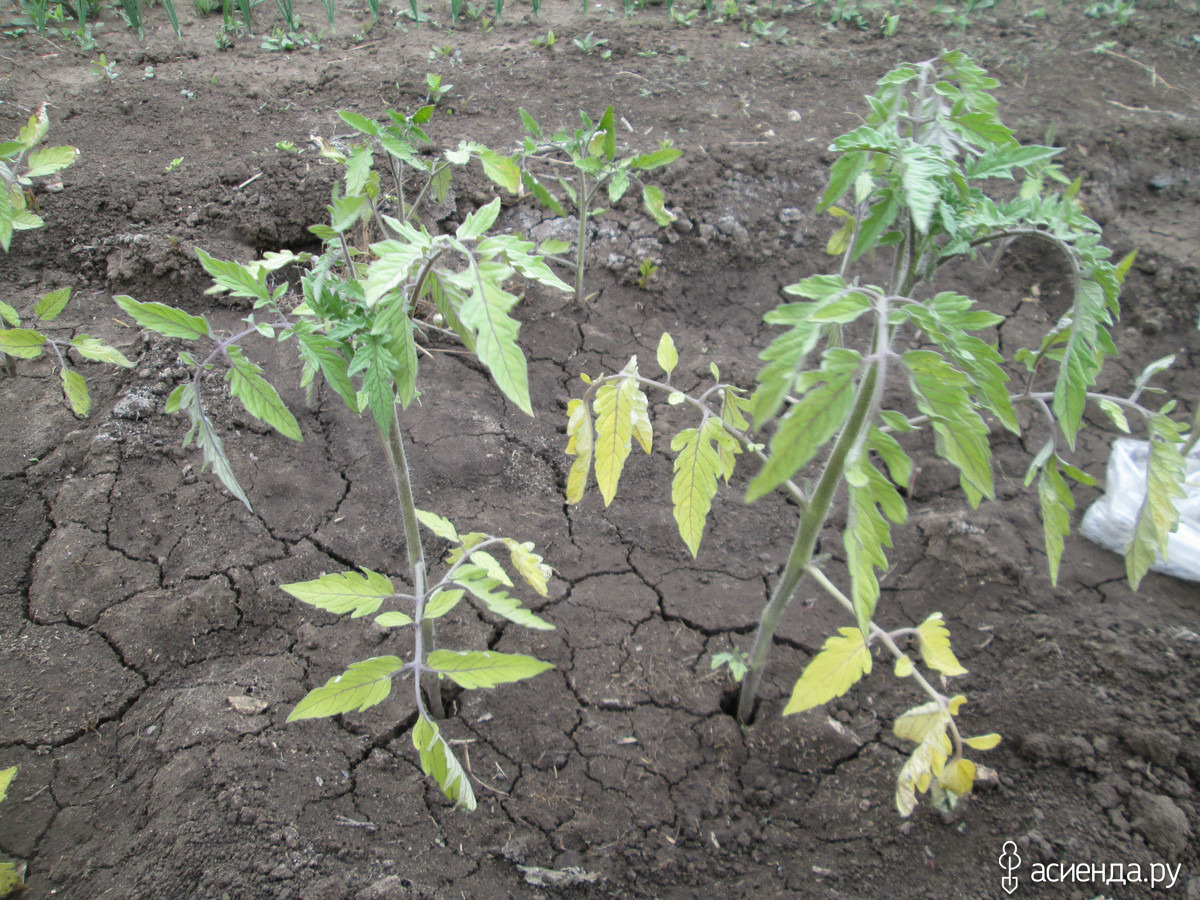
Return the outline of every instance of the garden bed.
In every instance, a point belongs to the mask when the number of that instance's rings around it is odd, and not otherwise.
[[[60,190],[37,195],[47,228],[18,234],[0,266],[12,306],[24,310],[49,289],[72,286],[76,297],[58,325],[104,338],[139,364],[116,375],[85,365],[96,403],[88,420],[73,418],[48,362],[25,363],[0,385],[0,767],[21,766],[0,815],[0,851],[27,863],[30,898],[694,897],[999,897],[1004,842],[1018,846],[1022,896],[1142,896],[1150,885],[1031,884],[1034,863],[1182,865],[1175,893],[1200,897],[1196,788],[1200,781],[1200,588],[1152,573],[1132,594],[1120,558],[1072,536],[1057,586],[1049,582],[1035,496],[1022,483],[1032,448],[1009,436],[996,444],[997,499],[970,511],[948,464],[919,458],[907,525],[898,529],[879,610],[898,625],[943,612],[965,668],[966,729],[1005,737],[982,761],[995,771],[949,821],[925,805],[903,820],[891,799],[906,749],[890,725],[915,699],[882,672],[827,707],[783,719],[778,714],[805,663],[846,615],[825,600],[788,611],[767,673],[758,724],[742,730],[730,714],[734,687],[711,655],[748,643],[791,538],[792,517],[781,498],[743,506],[744,477],[718,496],[700,557],[693,562],[675,533],[669,505],[670,453],[631,456],[617,502],[566,506],[565,410],[582,374],[617,370],[635,353],[650,361],[663,329],[685,350],[677,382],[690,389],[715,361],[727,379],[751,386],[781,287],[831,267],[823,248],[836,223],[812,211],[828,179],[830,139],[858,125],[863,96],[892,65],[960,46],[999,79],[1002,116],[1027,141],[1051,135],[1109,247],[1141,251],[1127,282],[1106,387],[1120,392],[1154,358],[1178,355],[1163,383],[1192,410],[1200,345],[1200,15],[1174,7],[1140,10],[1122,27],[1071,7],[979,13],[960,31],[933,12],[900,8],[896,33],[825,26],[815,9],[775,16],[782,41],[728,24],[673,25],[661,6],[633,16],[547,0],[537,20],[518,4],[497,24],[465,18],[452,30],[441,8],[425,23],[345,7],[318,49],[268,53],[249,35],[218,52],[215,20],[184,11],[181,42],[155,10],[144,43],[110,20],[98,38],[118,77],[104,80],[69,39],[28,34],[4,43],[0,114],[10,135],[42,100],[51,101],[51,140],[81,149]],[[405,413],[419,505],[468,528],[533,541],[558,574],[540,611],[555,632],[510,631],[488,616],[461,616],[445,630],[450,641],[538,655],[556,669],[519,684],[461,695],[446,731],[473,777],[480,809],[454,812],[419,769],[406,728],[414,709],[406,691],[359,715],[285,725],[294,703],[352,661],[390,651],[386,632],[299,605],[278,586],[356,565],[399,572],[405,550],[373,424],[330,402],[306,407],[295,364],[280,353],[269,365],[306,439],[287,443],[226,404],[215,411],[255,512],[246,511],[181,446],[186,423],[162,409],[182,375],[173,341],[143,337],[110,298],[122,293],[179,306],[232,328],[246,310],[213,296],[192,248],[244,261],[271,249],[311,250],[337,175],[309,141],[348,133],[336,111],[412,111],[426,100],[426,72],[452,85],[428,129],[440,146],[473,139],[504,150],[520,141],[519,106],[552,128],[615,105],[621,138],[642,150],[670,137],[685,158],[656,176],[679,220],[659,230],[631,198],[595,222],[586,302],[534,287],[518,308],[536,418],[524,417],[450,345],[429,347],[421,401]],[[1018,347],[1066,312],[1067,274],[1052,253],[1018,243],[998,262],[955,272],[984,306],[1007,317],[999,340]],[[438,217],[455,223],[493,195],[482,176],[462,178]],[[554,230],[545,213],[507,199],[499,225],[523,233]],[[1102,476],[1110,439],[1097,428],[1081,440],[1076,462]],[[298,4],[304,23],[324,24],[319,4]],[[572,38],[608,41],[586,54]],[[645,259],[658,271],[638,285]]]

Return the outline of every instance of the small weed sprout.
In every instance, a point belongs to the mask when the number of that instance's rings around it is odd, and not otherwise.
[[[607,59],[611,58],[611,50],[604,49],[609,42],[607,39],[594,37],[594,32],[589,31],[587,35],[577,37],[573,39],[574,46],[586,55],[591,55],[597,52],[602,58]]]
[[[1058,148],[1020,144],[997,116],[993,79],[961,52],[947,52],[934,59],[896,69],[880,81],[864,125],[836,139],[829,185],[818,206],[839,223],[826,248],[841,264],[783,289],[793,299],[765,315],[765,322],[787,329],[765,349],[754,395],[726,382],[711,365],[712,385],[688,394],[671,382],[680,358],[671,335],[663,334],[655,357],[662,378],[643,376],[635,356],[619,373],[584,379],[586,392],[567,406],[568,502],[579,503],[593,474],[604,504],[611,503],[634,439],[649,453],[653,439],[648,390],[695,411],[697,423],[673,436],[672,504],[680,536],[695,556],[720,480],[729,480],[740,457],[753,456],[760,465],[746,492],[749,501],[781,489],[799,508],[795,537],[781,574],[763,610],[753,648],[714,657],[742,682],[736,717],[749,724],[777,624],[806,577],[845,610],[852,622],[828,637],[797,680],[782,714],[801,713],[843,695],[872,670],[876,648],[891,656],[893,675],[917,687],[929,700],[897,716],[892,731],[916,746],[897,776],[896,806],[907,817],[924,791],[945,811],[971,790],[978,770],[966,753],[994,748],[1000,735],[964,736],[957,719],[966,698],[943,685],[963,673],[941,612],[931,612],[917,626],[880,626],[880,572],[887,572],[892,525],[904,524],[914,464],[906,447],[920,432],[932,433],[934,452],[954,467],[970,507],[995,496],[988,417],[1038,447],[1024,479],[1036,484],[1050,574],[1056,580],[1075,502],[1067,480],[1092,486],[1096,481],[1066,459],[1084,426],[1084,408],[1093,407],[1123,433],[1138,419],[1150,440],[1148,493],[1125,556],[1128,578],[1135,589],[1178,521],[1174,500],[1183,495],[1185,425],[1173,420],[1174,400],[1153,409],[1145,400],[1151,378],[1171,364],[1171,357],[1149,365],[1126,397],[1094,391],[1104,358],[1116,353],[1108,330],[1118,315],[1118,293],[1134,254],[1114,263],[1076,197],[1079,181],[1054,194],[1045,183],[1067,181],[1052,161]],[[1004,320],[954,290],[922,291],[946,263],[1019,237],[1054,247],[1072,274],[1073,308],[1034,346],[1005,359],[987,335]],[[838,576],[828,554],[817,554],[817,540],[840,492],[845,492],[844,570]],[[849,268],[866,254],[891,253],[891,279],[883,287],[848,278]],[[999,202],[984,192],[989,179],[1024,179],[1015,197]],[[885,407],[885,386],[907,384],[911,399],[897,408]],[[820,460],[809,487],[792,480]]]
[[[436,106],[454,88],[453,84],[442,84],[442,76],[437,74],[430,73],[425,76],[425,82],[427,90],[427,101],[429,105]]]
[[[557,216],[566,217],[567,211],[555,191],[560,190],[576,213],[578,220],[574,267],[576,297],[584,299],[585,254],[589,219],[606,211],[607,207],[595,207],[601,200],[601,188],[605,188],[607,203],[616,204],[634,184],[641,184],[644,208],[661,228],[669,225],[676,217],[666,210],[662,188],[640,180],[643,174],[671,164],[683,154],[664,140],[656,151],[618,156],[613,106],[609,106],[597,122],[581,111],[581,127],[572,132],[561,131],[548,137],[534,118],[523,108],[519,113],[527,136],[518,152],[521,186],[543,206]]]
[[[641,263],[638,268],[637,286],[644,291],[654,279],[659,269],[652,259],[646,258]]]
[[[115,60],[112,61],[108,60],[105,54],[101,53],[97,59],[92,61],[91,66],[93,73],[97,75],[103,83],[110,84],[115,81],[119,74]]]

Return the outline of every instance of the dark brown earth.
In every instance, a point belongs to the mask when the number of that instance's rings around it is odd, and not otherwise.
[[[0,116],[9,135],[40,101],[52,103],[52,141],[81,148],[61,192],[40,194],[46,229],[18,234],[0,272],[17,309],[60,285],[77,291],[60,330],[85,330],[121,346],[140,365],[127,374],[86,366],[97,400],[88,421],[72,418],[48,363],[26,362],[0,385],[0,766],[21,766],[0,816],[0,852],[27,863],[30,898],[712,897],[999,898],[1002,845],[1014,840],[1022,858],[1020,897],[1148,897],[1149,885],[1031,884],[1033,863],[1182,865],[1172,896],[1199,897],[1200,589],[1154,574],[1132,595],[1119,557],[1072,537],[1057,588],[1047,578],[1034,497],[1021,485],[1030,450],[1011,438],[996,448],[1000,499],[969,511],[946,468],[927,457],[885,581],[879,617],[894,628],[943,611],[964,664],[965,728],[1006,738],[984,761],[999,774],[949,823],[926,805],[903,821],[891,801],[905,746],[889,732],[895,715],[922,699],[882,671],[826,709],[782,720],[777,711],[807,659],[844,617],[827,602],[789,611],[772,657],[759,724],[743,732],[726,712],[730,684],[708,666],[712,653],[748,643],[795,521],[782,501],[743,507],[738,483],[720,496],[698,562],[691,562],[671,525],[667,447],[630,462],[617,502],[565,508],[564,409],[582,371],[612,370],[672,330],[696,384],[711,361],[749,385],[781,286],[828,267],[822,249],[831,225],[811,213],[827,174],[829,139],[854,125],[873,82],[895,64],[961,46],[999,78],[1003,116],[1026,140],[1052,133],[1115,252],[1140,248],[1106,385],[1120,390],[1150,359],[1179,354],[1166,383],[1191,410],[1200,342],[1200,14],[1173,6],[1139,9],[1124,28],[1051,3],[1042,18],[1008,6],[975,13],[966,32],[905,6],[895,34],[826,27],[813,8],[767,15],[788,28],[786,44],[758,39],[734,24],[671,25],[662,6],[636,15],[547,0],[539,22],[520,3],[491,31],[468,19],[451,31],[441,7],[420,28],[392,14],[368,32],[366,10],[345,8],[319,50],[267,53],[252,36],[218,53],[215,22],[183,9],[184,39],[177,44],[156,8],[144,44],[107,12],[99,47],[119,68],[116,82],[103,84],[71,42],[28,35],[3,42]],[[251,515],[180,448],[185,425],[161,407],[180,375],[171,341],[142,339],[110,299],[117,292],[179,305],[230,326],[244,311],[213,302],[192,248],[243,261],[265,250],[313,248],[306,226],[322,220],[334,173],[307,142],[346,132],[335,111],[412,110],[423,102],[427,71],[454,85],[430,129],[441,145],[468,138],[504,148],[519,139],[518,105],[554,127],[613,102],[638,150],[670,136],[687,156],[660,179],[681,223],[660,232],[630,203],[597,222],[588,304],[533,291],[520,308],[537,418],[512,410],[478,370],[445,353],[424,363],[423,403],[406,414],[420,504],[470,528],[534,540],[558,573],[543,613],[558,630],[538,635],[469,616],[448,628],[447,643],[535,652],[557,668],[528,682],[467,696],[447,729],[476,779],[477,813],[454,812],[415,766],[407,690],[364,714],[286,726],[292,704],[352,661],[386,651],[384,632],[300,607],[277,585],[356,565],[401,572],[402,541],[373,427],[333,407],[308,412],[298,389],[285,390],[307,440],[295,446],[221,410],[229,450],[256,506]],[[969,292],[1009,318],[999,337],[1010,349],[1064,312],[1064,275],[1054,258],[1017,246],[997,270],[955,273]],[[1078,462],[1101,476],[1111,435],[1098,429],[1081,442]],[[482,177],[457,185],[451,223],[489,194]],[[500,224],[524,232],[542,223],[536,209],[510,206]],[[582,54],[571,41],[593,31],[612,57]],[[269,364],[277,384],[295,385],[296,367],[280,356]],[[639,290],[635,270],[645,257],[661,264],[656,282]],[[310,28],[324,22],[318,3],[297,5]],[[549,51],[531,44],[551,26],[559,40]],[[529,867],[576,873],[573,887]],[[277,14],[263,3],[255,20],[265,33]],[[275,149],[282,139],[310,149],[298,156]],[[1089,52],[1105,40],[1123,57]]]

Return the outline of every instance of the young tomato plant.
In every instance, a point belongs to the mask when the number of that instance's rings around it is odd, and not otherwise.
[[[200,262],[216,282],[213,290],[253,301],[244,329],[232,335],[217,334],[207,319],[168,306],[119,297],[116,302],[144,328],[205,347],[204,353],[179,355],[194,375],[168,397],[167,410],[185,412],[192,421],[186,442],[194,439],[224,485],[249,507],[203,401],[205,382],[219,371],[248,413],[291,439],[301,440],[300,425],[241,345],[257,333],[276,340],[294,339],[303,362],[305,386],[319,373],[354,413],[369,411],[376,424],[393,480],[406,540],[407,587],[398,587],[390,577],[367,569],[329,574],[282,588],[304,603],[353,618],[376,614],[384,602],[402,605],[375,615],[375,621],[385,628],[414,628],[411,657],[383,656],[360,661],[308,694],[292,712],[288,721],[335,715],[368,708],[386,699],[396,676],[412,675],[416,707],[412,736],[423,769],[458,807],[475,808],[474,792],[436,721],[444,716],[439,682],[445,677],[470,690],[535,676],[551,665],[526,655],[438,648],[434,624],[468,595],[493,614],[528,628],[553,628],[508,592],[514,581],[493,553],[506,549],[511,571],[544,597],[551,572],[530,543],[479,533],[461,535],[446,518],[416,509],[399,412],[417,397],[419,323],[412,317],[419,302],[435,304],[449,327],[486,368],[505,395],[521,410],[532,415],[524,356],[517,343],[519,324],[508,314],[519,299],[504,287],[516,274],[566,292],[570,290],[533,251],[533,245],[510,235],[487,235],[500,210],[499,198],[468,216],[453,235],[436,235],[380,213],[392,238],[372,244],[359,261],[341,255],[341,231],[316,260],[281,252],[247,265],[217,260],[198,250]],[[272,272],[293,263],[312,263],[301,279],[304,300],[287,310],[288,283],[270,286]],[[455,545],[439,576],[427,565],[419,524]],[[330,212],[336,226],[339,214],[336,201]]]
[[[1056,579],[1074,502],[1067,480],[1094,485],[1094,479],[1067,461],[1091,403],[1124,432],[1132,415],[1141,419],[1151,443],[1148,495],[1126,556],[1129,577],[1136,587],[1178,518],[1172,501],[1182,493],[1181,426],[1170,417],[1174,403],[1151,409],[1142,399],[1148,379],[1169,362],[1152,363],[1127,398],[1093,391],[1103,360],[1116,352],[1108,330],[1118,314],[1118,292],[1133,255],[1114,264],[1076,198],[1078,182],[1059,194],[1046,191],[1046,180],[1066,181],[1050,161],[1057,149],[1020,144],[997,116],[993,81],[965,55],[952,51],[920,64],[902,66],[881,79],[865,124],[835,141],[830,184],[818,206],[842,221],[827,248],[842,261],[838,272],[811,276],[783,290],[795,299],[766,314],[766,322],[788,329],[766,348],[752,397],[713,373],[714,383],[702,392],[684,393],[670,381],[679,355],[669,334],[658,345],[659,381],[640,374],[636,358],[618,373],[589,380],[587,392],[568,407],[569,503],[582,499],[592,471],[605,504],[611,503],[634,438],[649,452],[653,437],[648,389],[695,410],[700,420],[671,439],[675,459],[672,498],[680,535],[695,556],[719,481],[731,477],[739,455],[752,455],[761,463],[746,492],[749,501],[779,489],[791,494],[801,511],[790,551],[761,617],[753,648],[721,655],[741,684],[737,718],[749,724],[777,625],[803,578],[809,578],[846,610],[853,622],[829,637],[796,682],[783,714],[799,713],[839,697],[871,671],[878,647],[892,657],[895,676],[913,681],[929,700],[898,716],[893,732],[917,745],[899,773],[895,800],[901,815],[909,815],[926,789],[942,809],[951,807],[972,788],[977,768],[965,750],[987,750],[1001,740],[996,733],[964,738],[956,718],[966,698],[935,686],[963,674],[941,612],[932,612],[916,628],[879,625],[880,571],[887,571],[892,525],[903,524],[913,463],[904,445],[916,432],[932,432],[932,452],[954,466],[970,507],[994,496],[988,416],[1012,433],[1033,432],[1042,445],[1029,466],[1026,484],[1036,481],[1051,579]],[[1037,345],[1006,360],[986,334],[1004,320],[955,290],[933,290],[932,281],[947,262],[1014,238],[1042,240],[1057,250],[1073,281],[1073,307]],[[827,556],[816,554],[817,538],[841,492],[846,496],[845,570],[838,574]],[[885,286],[847,280],[849,267],[868,253],[891,254],[891,277]],[[1021,175],[1021,189],[1008,201],[994,200],[985,190],[990,179],[1012,179]],[[885,386],[906,383],[910,398],[901,409],[884,408]],[[801,489],[792,479],[813,466],[810,489]]]
[[[665,208],[662,188],[641,181],[640,174],[671,164],[683,154],[665,140],[656,151],[618,157],[613,107],[609,106],[597,123],[581,110],[582,127],[573,132],[561,131],[548,138],[535,119],[524,108],[519,111],[527,135],[517,156],[521,168],[520,177],[522,186],[557,217],[568,215],[563,203],[546,184],[558,185],[579,218],[574,267],[576,297],[583,300],[587,228],[589,219],[606,211],[607,207],[594,207],[604,187],[609,205],[618,203],[634,182],[641,184],[643,205],[659,226],[666,227],[676,218]]]
[[[85,359],[109,363],[127,368],[134,366],[121,352],[84,333],[77,334],[69,340],[55,339],[33,328],[22,327],[19,313],[8,303],[0,300],[0,356],[5,373],[11,376],[16,375],[15,358],[37,359],[48,349],[57,362],[64,395],[72,410],[79,417],[87,417],[91,408],[91,399],[84,376],[71,366],[70,354],[71,350]],[[51,323],[61,314],[69,302],[71,294],[70,288],[63,288],[51,292],[42,297],[34,307],[34,317],[41,323]]]
[[[35,178],[52,175],[72,164],[78,156],[78,149],[67,146],[37,148],[45,139],[49,130],[49,119],[43,103],[20,130],[16,139],[0,143],[0,215],[0,246],[7,252],[10,247],[13,231],[41,228],[45,222],[33,211],[34,203],[30,189]]]

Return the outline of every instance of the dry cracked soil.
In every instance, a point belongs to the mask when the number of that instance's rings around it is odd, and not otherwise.
[[[1009,840],[1021,857],[1019,897],[1150,897],[1149,884],[1033,883],[1034,864],[1181,866],[1170,896],[1200,897],[1197,586],[1152,573],[1132,594],[1119,557],[1072,536],[1057,587],[1048,578],[1035,497],[1022,484],[1031,448],[1011,436],[997,444],[998,499],[971,511],[946,467],[925,452],[886,577],[879,616],[895,628],[943,611],[965,667],[966,728],[1005,736],[982,760],[995,772],[950,820],[926,806],[902,820],[891,798],[906,746],[889,729],[896,714],[922,699],[882,670],[827,708],[784,719],[778,713],[804,663],[844,618],[829,602],[795,602],[777,636],[757,724],[742,730],[728,713],[732,685],[709,665],[713,653],[747,644],[789,543],[795,511],[781,500],[742,505],[742,479],[718,496],[700,557],[693,562],[673,531],[667,443],[631,460],[617,501],[565,506],[564,410],[582,372],[612,371],[671,331],[683,351],[682,386],[699,384],[711,363],[748,385],[782,286],[830,266],[822,251],[831,223],[812,212],[829,170],[828,141],[858,123],[864,95],[891,66],[961,46],[997,77],[1003,117],[1026,141],[1051,136],[1116,253],[1138,248],[1104,385],[1119,391],[1152,359],[1177,354],[1164,383],[1190,411],[1200,388],[1195,372],[1200,260],[1200,14],[1184,5],[1146,4],[1122,27],[1075,4],[977,10],[964,30],[929,8],[900,7],[897,33],[885,38],[875,9],[863,29],[826,26],[830,6],[760,10],[788,33],[768,40],[733,22],[674,25],[661,5],[637,13],[546,0],[539,19],[518,2],[499,24],[467,17],[453,30],[440,7],[420,26],[388,9],[374,28],[365,7],[340,6],[336,31],[291,54],[260,49],[277,12],[257,6],[257,33],[216,49],[217,20],[184,8],[180,42],[154,8],[142,42],[108,10],[91,54],[58,36],[9,35],[0,54],[0,117],[11,134],[41,101],[51,103],[52,140],[82,150],[59,190],[37,194],[47,228],[19,234],[0,264],[7,300],[22,311],[53,287],[76,292],[55,334],[83,330],[120,346],[138,367],[117,373],[86,365],[96,404],[85,421],[65,408],[50,363],[24,360],[0,386],[0,766],[21,766],[0,816],[0,852],[25,864],[29,898],[735,897],[969,898],[1002,896],[998,858]],[[467,528],[534,540],[557,573],[541,611],[558,629],[533,633],[465,612],[445,627],[446,644],[535,653],[556,667],[529,682],[457,696],[446,730],[468,766],[481,802],[474,815],[453,811],[418,769],[408,732],[414,713],[407,690],[360,715],[285,725],[293,703],[351,662],[401,647],[388,632],[300,606],[277,586],[354,565],[400,573],[403,545],[374,428],[325,397],[306,407],[294,360],[264,341],[255,349],[300,420],[305,442],[290,444],[220,404],[215,413],[255,508],[248,513],[181,446],[185,425],[162,406],[182,375],[175,341],[143,338],[110,299],[117,293],[179,305],[230,329],[247,310],[210,296],[193,248],[244,261],[270,249],[310,250],[336,175],[309,141],[347,133],[336,111],[412,110],[424,101],[426,72],[454,85],[429,128],[439,147],[469,139],[504,148],[519,140],[518,106],[552,127],[615,104],[624,143],[643,150],[671,137],[686,155],[659,179],[679,222],[660,230],[629,202],[594,222],[587,302],[532,289],[519,307],[536,417],[513,410],[477,368],[435,342],[422,368],[423,400],[405,413],[419,502]],[[996,338],[1012,348],[1064,313],[1068,277],[1055,257],[1018,244],[994,267],[956,270],[956,283],[1007,318]],[[482,175],[465,175],[429,224],[446,230],[492,194]],[[563,226],[524,203],[506,201],[501,228],[544,236]],[[1080,442],[1075,461],[1102,477],[1112,434],[1097,427]],[[314,31],[324,22],[319,4],[299,2],[298,15]],[[109,83],[89,64],[101,50],[118,71]],[[608,42],[587,55],[573,41],[589,33]],[[660,268],[644,288],[636,276],[646,258]],[[840,547],[834,518],[824,546]]]

